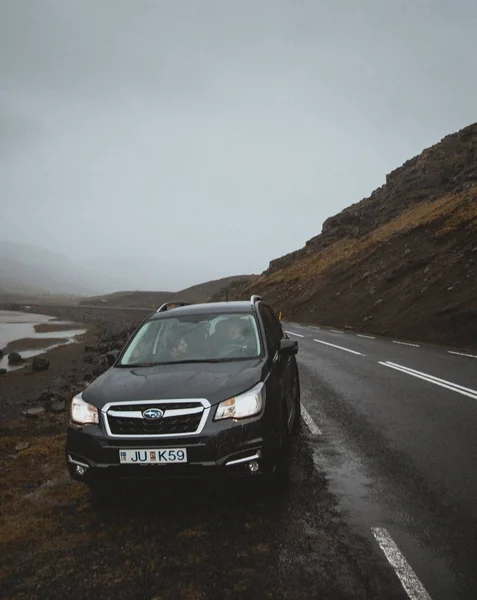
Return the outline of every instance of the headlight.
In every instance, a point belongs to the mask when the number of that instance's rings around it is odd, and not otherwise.
[[[71,406],[71,419],[74,423],[83,424],[95,424],[99,423],[98,409],[95,407],[85,402],[82,398],[81,394],[74,397]]]
[[[263,383],[260,383],[248,391],[235,397],[226,400],[220,403],[217,408],[215,418],[215,420],[232,418],[235,419],[250,417],[261,412],[265,396],[265,389]]]

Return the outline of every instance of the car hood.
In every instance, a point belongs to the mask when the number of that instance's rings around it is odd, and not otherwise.
[[[100,409],[109,402],[128,402],[136,400],[150,400],[196,398],[205,398],[213,405],[228,398],[246,391],[265,378],[268,370],[266,361],[260,358],[250,360],[213,363],[170,364],[139,368],[112,367],[88,386],[82,394],[84,400]]]

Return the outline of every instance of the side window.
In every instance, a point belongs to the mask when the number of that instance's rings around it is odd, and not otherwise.
[[[272,357],[277,352],[283,335],[281,325],[268,307],[264,305],[260,305],[259,311],[263,321],[268,348]]]
[[[269,307],[268,307],[270,312],[272,316],[272,319],[274,323],[277,330],[277,335],[279,335],[279,340],[281,340],[284,336],[283,328],[281,323],[280,321],[273,310]]]

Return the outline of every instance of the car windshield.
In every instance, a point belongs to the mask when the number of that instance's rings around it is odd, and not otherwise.
[[[260,355],[261,347],[256,320],[252,314],[208,314],[206,315],[192,315],[173,316],[151,320],[145,323],[135,335],[120,362],[121,366],[147,366],[157,364],[185,362],[218,362],[253,358]]]

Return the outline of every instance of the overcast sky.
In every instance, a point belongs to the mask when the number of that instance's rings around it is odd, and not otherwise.
[[[75,260],[101,263],[107,257],[145,257],[149,270],[157,257],[163,271],[164,287],[177,288],[216,277],[265,270],[270,260],[297,248],[321,231],[323,220],[368,195],[386,180],[384,175],[441,138],[477,120],[477,0],[75,0],[0,0],[0,239],[25,242],[60,252]]]

